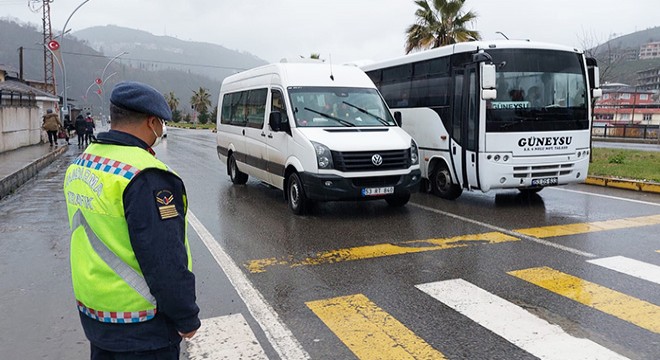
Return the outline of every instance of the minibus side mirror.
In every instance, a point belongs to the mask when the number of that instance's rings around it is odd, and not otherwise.
[[[400,111],[395,111],[393,115],[396,123],[400,128],[402,125],[402,115]]]
[[[269,125],[273,131],[278,132],[282,130],[282,117],[280,112],[278,111],[273,111],[270,113],[269,120]]]

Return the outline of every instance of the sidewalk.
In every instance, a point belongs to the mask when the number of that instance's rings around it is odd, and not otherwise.
[[[0,153],[0,199],[8,195],[38,173],[42,169],[47,166],[63,153],[67,151],[68,147],[74,145],[61,145],[57,147],[51,147],[47,144],[37,144],[16,149],[8,152]]]

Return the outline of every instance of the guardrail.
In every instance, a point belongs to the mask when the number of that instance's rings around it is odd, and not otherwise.
[[[611,138],[647,139],[652,140],[659,139],[660,129],[660,125],[650,125],[628,124],[605,124],[603,125],[597,124],[592,125],[592,134],[594,137]]]

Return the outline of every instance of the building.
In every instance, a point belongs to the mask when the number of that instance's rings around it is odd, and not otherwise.
[[[8,151],[21,147],[37,144],[42,142],[41,120],[47,109],[57,109],[59,100],[56,96],[29,85],[18,79],[18,72],[10,66],[0,65],[0,152]]]
[[[649,59],[660,58],[660,42],[651,42],[645,44],[640,47],[639,58],[640,60]]]
[[[638,78],[638,86],[640,89],[647,90],[655,91],[657,95],[660,91],[660,67],[659,67],[649,69],[640,71],[637,72]]]
[[[603,96],[596,101],[594,112],[594,126],[603,125],[631,124],[640,125],[660,125],[660,105],[655,99],[656,91],[642,89],[641,86],[631,86],[624,84],[613,83],[601,85],[603,92]]]

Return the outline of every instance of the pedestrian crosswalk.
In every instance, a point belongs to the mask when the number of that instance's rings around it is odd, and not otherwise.
[[[627,359],[615,349],[611,349],[592,339],[570,333],[557,324],[553,324],[509,300],[502,298],[461,278],[418,284],[415,288],[472,321],[532,355],[542,359]],[[448,358],[443,353],[443,349],[431,347],[426,340],[421,338],[363,294],[353,294],[334,298],[310,301],[305,304],[359,359],[439,359]],[[634,325],[652,334],[660,334],[660,306],[607,287],[549,267],[531,267],[506,272],[522,284],[532,284],[560,298],[565,298],[582,307],[581,312],[596,311]],[[587,261],[603,271],[616,271],[620,275],[633,277],[647,281],[650,286],[657,286],[660,267],[625,257],[619,256]]]

